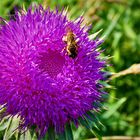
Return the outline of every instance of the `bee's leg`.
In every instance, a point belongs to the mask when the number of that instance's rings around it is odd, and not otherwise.
[[[78,38],[74,41],[76,41],[76,43],[81,39]]]
[[[60,53],[63,54],[63,53],[66,49],[65,46]],[[64,55],[67,55],[67,53],[66,51]]]
[[[63,53],[65,49],[65,46],[62,50]]]
[[[67,36],[63,36],[62,41],[65,41],[63,42],[67,43]]]
[[[62,53],[66,50],[65,46],[60,53]]]

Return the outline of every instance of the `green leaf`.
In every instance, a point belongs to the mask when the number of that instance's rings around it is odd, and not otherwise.
[[[24,135],[23,133],[22,136],[21,134],[19,140],[25,140]]]
[[[97,140],[102,140],[102,136],[100,132],[101,131],[98,131],[95,127],[90,131],[99,139]]]
[[[134,30],[129,24],[125,24],[124,27],[125,32],[126,36],[130,38],[131,39],[135,39],[137,36]]]
[[[16,140],[37,140],[37,137],[36,139],[32,139],[32,138],[31,134],[29,130],[28,130],[24,133],[20,134],[20,138]]]
[[[66,140],[66,136],[65,132],[58,134],[58,140]]]
[[[48,140],[55,140],[55,131],[53,127],[49,127],[48,132]]]
[[[100,85],[101,84],[106,88],[112,88],[110,89],[114,88],[106,82],[104,81],[99,81]]]
[[[32,137],[32,140],[37,140],[37,137],[35,132]]]
[[[100,140],[102,140],[102,135],[100,133],[98,126],[96,124],[86,117],[85,118],[85,119],[80,118],[79,120],[81,124],[87,128]]]
[[[72,131],[71,124],[66,124],[65,133],[66,131],[66,139],[69,140],[73,140],[73,135]]]
[[[6,117],[2,119],[0,123],[0,131],[1,131],[5,130],[8,126],[9,122],[7,118],[8,117]]]
[[[25,135],[25,140],[32,140],[32,138],[29,130],[27,131],[26,131],[24,135]]]
[[[91,121],[95,124],[92,125],[95,125],[97,127],[98,126],[102,126],[103,127],[104,126],[96,116],[95,112],[91,113],[93,112],[90,111],[87,113],[88,117],[86,115],[86,119]]]
[[[19,125],[19,120],[21,119],[17,118],[17,116],[13,117],[10,117],[9,119],[7,128],[5,132],[3,140],[7,140],[10,139],[17,130],[16,130]]]
[[[78,118],[80,119],[78,120],[80,124],[88,129],[91,129],[89,125],[86,121],[87,120],[83,120],[82,118]]]
[[[123,12],[116,14],[111,23],[106,30],[103,35],[104,36],[107,38],[113,30],[115,27],[122,13]]]
[[[109,111],[107,111],[103,114],[103,118],[107,118],[106,119],[108,118],[115,113],[120,106],[126,101],[126,98],[124,97],[122,98],[117,102],[111,105],[110,106],[108,110]]]

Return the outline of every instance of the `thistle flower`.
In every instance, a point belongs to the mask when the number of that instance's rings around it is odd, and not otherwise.
[[[58,133],[63,132],[67,123],[74,122],[76,125],[79,124],[79,118],[83,118],[89,110],[99,110],[98,103],[100,104],[102,92],[99,91],[99,81],[102,77],[101,70],[104,66],[104,62],[99,59],[100,52],[97,51],[97,46],[102,42],[97,39],[92,41],[88,38],[87,27],[81,27],[81,25],[83,20],[81,16],[78,20],[73,21],[69,21],[64,11],[58,13],[58,10],[50,11],[49,9],[45,10],[40,6],[35,8],[31,7],[25,12],[21,14],[17,13],[14,20],[12,19],[4,25],[0,25],[0,103],[6,110],[4,116],[8,115],[13,116],[17,115],[20,117],[21,121],[20,127],[23,129],[35,126],[37,131],[43,136],[51,126]],[[78,50],[76,59],[69,57],[66,49],[67,43],[63,41],[63,37],[67,35],[67,28],[71,29],[75,37],[75,42],[77,39]]]

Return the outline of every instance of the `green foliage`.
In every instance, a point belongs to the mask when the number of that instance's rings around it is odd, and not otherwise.
[[[0,0],[0,16],[1,16],[7,19],[9,18],[9,15],[13,14],[14,7],[22,7],[23,5],[27,8],[31,3],[35,3],[46,4],[43,6],[49,6],[52,8],[59,5],[61,8],[69,5],[69,12],[72,18],[73,19],[79,16],[84,12],[84,16],[87,22],[93,23],[93,28],[91,29],[90,34],[94,33],[102,29],[101,36],[105,36],[105,43],[101,46],[104,50],[105,48],[104,55],[114,56],[108,61],[113,65],[106,69],[111,72],[118,72],[129,67],[130,66],[135,63],[140,63],[140,58],[139,60],[140,52],[140,4],[140,0],[124,0],[121,2],[110,2],[106,0],[87,0],[89,1],[81,0],[62,0],[58,1],[44,0]],[[139,89],[140,81],[140,75],[126,75],[128,76],[118,78],[108,83],[115,88],[110,88],[110,85],[106,90],[110,95],[105,106],[108,108],[101,113],[97,115],[103,124],[104,128],[101,124],[98,129],[95,124],[91,126],[91,120],[96,123],[94,116],[89,113],[90,119],[86,118],[85,117],[86,121],[80,120],[81,126],[76,130],[72,127],[74,131],[74,139],[77,140],[96,136],[101,139],[99,135],[99,130],[101,130],[103,136],[110,135],[119,135],[136,136],[140,136],[140,118],[139,120],[140,110],[138,100],[140,97],[140,87]],[[0,126],[0,139],[17,139],[23,140],[27,139],[36,140],[36,135],[31,135],[30,131],[20,136],[17,131],[13,131],[16,127],[19,122],[13,118],[8,119],[6,118],[1,121]],[[59,135],[58,139],[65,140],[65,139],[72,140],[72,134],[71,127],[67,125],[67,131],[63,134]],[[51,129],[49,132],[50,139],[54,139],[53,131],[52,133]],[[90,132],[82,127],[82,125],[87,127],[91,130]],[[47,135],[45,139],[48,137]]]

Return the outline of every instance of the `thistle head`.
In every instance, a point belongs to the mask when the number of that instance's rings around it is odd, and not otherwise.
[[[23,12],[22,14],[17,13],[15,16],[15,20],[8,21],[5,25],[1,25],[0,30],[0,101],[0,105],[4,105],[6,108],[5,116],[9,115],[13,116],[18,115],[21,121],[20,125],[23,129],[35,126],[36,129],[42,136],[47,132],[48,128],[54,128],[55,132],[59,133],[64,131],[65,125],[74,122],[75,125],[79,124],[79,118],[83,118],[88,115],[87,112],[92,111],[97,111],[99,108],[98,104],[101,102],[101,97],[103,93],[100,90],[101,86],[99,83],[102,77],[101,70],[104,66],[105,63],[99,58],[100,52],[96,49],[101,43],[100,39],[90,40],[88,36],[88,27],[84,26],[81,26],[83,19],[82,17],[75,21],[70,21],[67,17],[64,10],[60,12],[58,10],[50,11],[50,9],[44,10],[41,6],[34,8],[30,7],[27,12]],[[67,43],[62,39],[67,33],[67,27],[69,27],[73,33],[74,37],[74,41],[72,45],[76,47],[77,51],[76,57],[73,60],[67,53]]]

